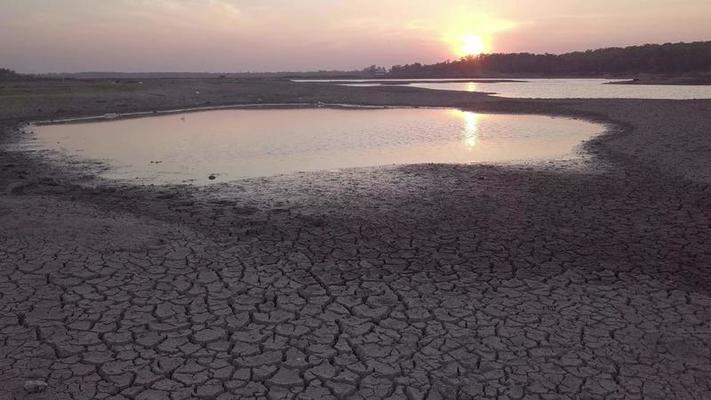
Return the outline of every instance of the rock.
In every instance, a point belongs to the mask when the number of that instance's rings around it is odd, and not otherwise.
[[[39,393],[45,391],[48,386],[48,385],[45,381],[41,380],[29,380],[24,382],[24,390],[29,393]]]
[[[216,179],[216,175],[214,174],[210,174],[208,178],[211,180],[215,180]]]

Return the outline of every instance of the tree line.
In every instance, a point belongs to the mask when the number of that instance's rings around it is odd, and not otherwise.
[[[17,79],[20,76],[15,71],[8,69],[4,68],[0,68],[0,81]]]
[[[548,75],[590,75],[639,73],[662,74],[676,74],[698,72],[711,72],[711,41],[704,42],[653,44],[620,48],[607,48],[559,54],[543,54],[521,53],[504,54],[499,53],[468,56],[455,61],[448,61],[427,65],[417,63],[405,65],[394,65],[389,72],[390,77],[461,77],[495,73],[510,74],[526,73]]]

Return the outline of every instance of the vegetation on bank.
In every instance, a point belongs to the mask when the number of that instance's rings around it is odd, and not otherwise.
[[[22,78],[24,76],[12,70],[5,68],[0,68],[0,81],[4,81],[17,80]]]
[[[705,42],[654,44],[621,48],[608,48],[567,53],[558,55],[550,54],[517,53],[509,54],[486,54],[465,57],[459,60],[426,65],[418,63],[403,65],[394,65],[387,74],[391,77],[455,77],[500,74],[582,75],[625,74],[685,74],[711,71],[711,41]]]

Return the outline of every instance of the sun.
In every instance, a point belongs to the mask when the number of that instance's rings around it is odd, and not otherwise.
[[[458,52],[460,56],[473,56],[478,55],[484,53],[487,49],[486,43],[481,36],[470,34],[461,37],[461,45]]]

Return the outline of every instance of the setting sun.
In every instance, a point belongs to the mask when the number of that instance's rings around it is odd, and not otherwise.
[[[459,56],[465,56],[478,55],[483,53],[487,50],[486,45],[483,39],[479,36],[470,34],[465,36],[461,39],[461,46],[459,49]]]

